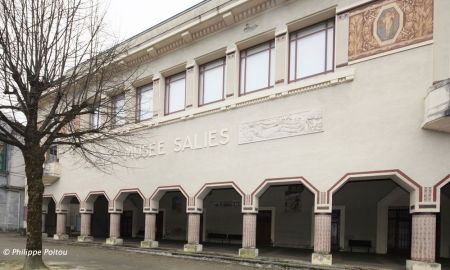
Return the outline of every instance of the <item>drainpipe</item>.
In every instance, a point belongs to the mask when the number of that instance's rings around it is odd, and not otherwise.
[[[19,196],[19,200],[17,210],[17,230],[20,230],[20,216],[21,200],[21,194],[22,193],[18,192]]]

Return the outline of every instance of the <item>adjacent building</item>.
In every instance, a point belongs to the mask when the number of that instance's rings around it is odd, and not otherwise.
[[[127,114],[117,113],[113,128],[139,133],[140,143],[129,149],[129,159],[110,175],[81,164],[74,155],[57,155],[57,149],[52,150],[55,158],[49,159],[45,170],[44,230],[50,236],[63,240],[70,233],[82,241],[101,239],[112,245],[121,244],[131,238],[140,239],[142,248],[157,247],[167,240],[180,241],[186,251],[197,252],[208,249],[208,243],[240,244],[239,256],[256,257],[260,247],[287,247],[310,250],[312,264],[332,264],[332,253],[345,251],[385,254],[408,254],[407,269],[439,269],[437,258],[450,258],[450,31],[450,0],[209,0],[201,3],[125,41],[130,53],[121,60],[137,68],[136,76],[115,95],[113,108],[128,107]],[[102,120],[96,113],[85,121],[95,126]]]
[[[0,143],[0,231],[18,231],[24,227],[24,189],[25,185],[24,164],[21,152],[11,146]]]

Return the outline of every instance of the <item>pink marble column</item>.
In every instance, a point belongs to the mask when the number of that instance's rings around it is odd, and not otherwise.
[[[200,241],[200,214],[194,213],[189,213],[188,216],[188,244],[198,245]]]
[[[314,252],[322,254],[329,254],[331,250],[331,214],[326,213],[324,214],[315,214],[314,235]]]
[[[257,215],[254,213],[244,213],[243,216],[243,235],[242,246],[244,249],[248,249],[252,248],[252,249],[256,248],[256,227]]]
[[[110,216],[110,238],[115,239],[120,238],[120,222],[121,214],[119,213],[111,213]]]
[[[91,214],[87,213],[81,213],[81,222],[80,235],[83,236],[90,236],[91,232]]]
[[[66,233],[66,214],[64,213],[57,213],[57,223],[56,234],[59,235],[65,235]]]
[[[156,228],[156,214],[152,213],[147,213],[145,216],[145,241],[153,241],[155,240]]]
[[[411,259],[415,261],[430,262],[435,262],[436,231],[436,215],[433,213],[419,213],[412,215],[412,232],[411,255]]]

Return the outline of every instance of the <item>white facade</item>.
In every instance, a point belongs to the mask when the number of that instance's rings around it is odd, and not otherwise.
[[[444,0],[424,1],[422,8],[434,10],[431,35],[404,38],[410,17],[419,14],[408,11],[407,1],[363,1],[341,0],[313,1],[212,1],[205,2],[127,41],[131,46],[130,53],[125,60],[139,68],[138,76],[125,87],[125,96],[135,101],[136,90],[152,82],[152,118],[135,124],[136,115],[126,115],[127,124],[120,128],[140,132],[138,142],[148,147],[130,147],[130,159],[108,176],[77,161],[77,157],[69,154],[60,157],[61,178],[45,188],[46,198],[53,198],[56,204],[56,212],[63,216],[68,211],[67,200],[77,197],[81,214],[92,214],[96,196],[103,193],[109,201],[111,229],[118,227],[116,215],[125,212],[127,194],[135,193],[142,197],[147,223],[134,216],[134,236],[144,227],[145,234],[154,221],[151,216],[164,209],[165,230],[174,231],[173,238],[197,245],[199,234],[192,229],[200,221],[203,241],[211,234],[241,235],[244,249],[254,249],[254,215],[264,209],[272,211],[271,241],[274,246],[314,248],[316,255],[330,253],[328,223],[332,209],[340,209],[339,249],[348,251],[350,240],[367,240],[371,242],[370,251],[383,254],[388,251],[388,213],[390,209],[406,209],[412,216],[412,261],[435,261],[415,251],[420,237],[422,246],[436,245],[430,239],[416,234],[418,226],[432,222],[440,211],[440,256],[449,257],[450,241],[448,233],[450,193],[440,193],[450,179],[450,157],[449,116],[444,113],[429,116],[436,106],[450,108],[448,100],[429,98],[435,90],[445,96],[450,76],[450,56],[449,19],[445,10],[450,10],[449,3]],[[289,76],[293,48],[290,44],[292,33],[330,19],[333,42],[325,41],[333,50],[327,50],[325,71],[293,81]],[[261,67],[265,60],[248,58],[252,47],[270,41],[267,54],[273,66],[259,72],[265,76],[248,78],[267,80],[268,88],[243,94],[241,80],[246,79],[241,62],[244,54],[250,67],[253,60]],[[199,107],[202,65],[217,59],[225,59],[223,70],[223,99]],[[376,36],[376,49],[358,55],[351,54],[358,36],[351,28],[361,9],[371,9],[377,15],[374,27],[360,30]],[[176,228],[180,221],[170,221],[164,194],[168,191],[180,191],[185,201],[184,221],[187,226]],[[224,208],[218,212],[210,212],[214,207],[207,197],[212,189],[235,189],[240,201],[236,217],[228,200],[218,196],[213,200]],[[300,197],[302,208],[291,213],[282,209],[288,198],[287,189],[292,184],[302,184],[305,188]],[[172,75],[184,73],[185,101],[182,110],[167,101],[169,90],[176,94],[181,85],[173,85]],[[237,224],[221,230],[218,214],[234,219]],[[327,263],[332,259],[324,256],[318,262]],[[322,46],[319,38],[312,46]],[[110,231],[110,238],[121,238]],[[137,102],[126,105],[135,108]]]

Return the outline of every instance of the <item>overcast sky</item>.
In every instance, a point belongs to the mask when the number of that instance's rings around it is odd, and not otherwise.
[[[202,1],[203,0],[99,0],[102,5],[106,8],[106,14],[105,21],[108,33],[113,34],[115,38],[110,40],[112,44],[106,44],[106,48],[118,41],[119,42],[137,34],[182,11]],[[0,93],[0,103],[4,102],[2,93]]]
[[[106,23],[108,28],[108,32],[111,31],[121,41],[122,41],[143,31],[176,14],[202,1],[203,0],[100,0],[107,6],[106,15]]]

